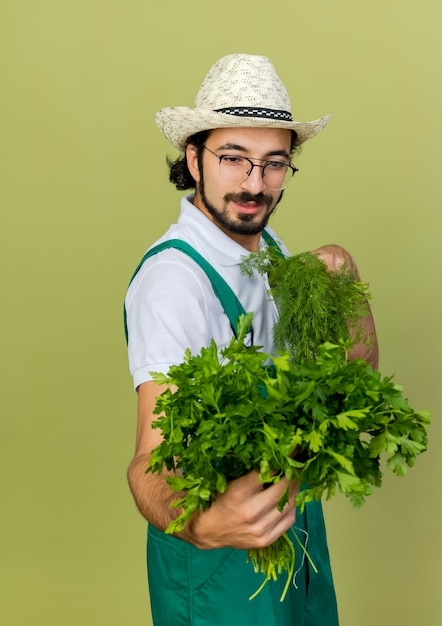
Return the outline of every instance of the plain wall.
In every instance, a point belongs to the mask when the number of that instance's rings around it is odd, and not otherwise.
[[[439,0],[375,0],[364,4],[353,0],[222,2],[170,0],[153,5],[145,0],[1,0],[0,5],[1,90],[0,101],[1,409],[0,620],[9,626],[113,626],[150,624],[144,557],[145,526],[127,491],[125,472],[134,446],[136,400],[128,370],[122,322],[122,304],[128,280],[144,251],[177,217],[180,194],[167,181],[166,155],[175,155],[154,124],[154,111],[165,106],[192,105],[202,79],[217,58],[235,51],[269,55],[290,92],[295,118],[305,121],[333,113],[329,127],[305,146],[296,163],[300,170],[272,222],[294,253],[331,243],[343,244],[356,257],[363,279],[369,281],[381,352],[381,371],[401,382],[413,407],[432,411],[429,450],[404,479],[388,476],[359,512],[340,496],[325,505],[342,626],[438,626],[442,623],[440,515],[439,483],[441,472],[439,402],[441,387],[441,169],[440,146],[442,8]]]

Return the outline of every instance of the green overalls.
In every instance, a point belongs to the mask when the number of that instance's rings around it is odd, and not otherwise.
[[[313,570],[297,542],[292,538],[296,554],[294,579],[284,601],[280,601],[286,579],[286,572],[281,573],[277,581],[269,581],[262,590],[252,601],[248,599],[259,587],[263,579],[262,574],[255,573],[251,563],[247,563],[247,552],[230,548],[201,550],[191,544],[164,533],[153,526],[148,524],[147,560],[150,599],[154,626],[338,626],[338,616],[321,503],[313,502],[307,504],[303,513],[298,510],[294,530],[309,554],[317,570]],[[180,250],[198,263],[207,274],[231,324],[232,330],[236,335],[236,321],[244,310],[230,287],[211,265],[188,244],[180,240],[169,240],[148,251],[135,271],[133,279],[146,259],[164,249],[172,247]],[[263,235],[269,245],[278,245],[265,230]],[[125,313],[125,330],[127,339],[126,317]]]

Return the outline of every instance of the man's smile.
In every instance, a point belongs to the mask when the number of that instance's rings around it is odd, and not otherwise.
[[[226,203],[231,202],[235,205],[237,210],[242,214],[253,215],[258,213],[263,210],[267,211],[273,202],[273,198],[264,194],[258,194],[255,196],[244,191],[243,193],[237,194],[230,193],[225,195],[224,200]]]

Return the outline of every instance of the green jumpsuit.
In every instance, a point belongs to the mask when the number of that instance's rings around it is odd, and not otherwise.
[[[147,558],[150,600],[154,626],[338,626],[338,615],[321,502],[307,503],[303,513],[297,510],[296,522],[293,530],[306,549],[317,571],[313,569],[297,541],[292,537],[296,555],[295,564],[295,574],[283,603],[281,597],[286,581],[286,572],[281,573],[277,581],[269,581],[253,600],[248,600],[263,582],[263,575],[254,572],[252,564],[247,561],[247,551],[230,548],[202,550],[188,543],[148,525]],[[178,240],[170,240],[148,251],[135,271],[134,277],[144,261],[166,247],[175,247],[195,260],[208,275],[235,332],[237,320],[240,314],[245,312],[230,288],[216,271],[190,245]],[[265,231],[264,235],[269,245],[276,245]],[[127,338],[126,318],[125,329]]]

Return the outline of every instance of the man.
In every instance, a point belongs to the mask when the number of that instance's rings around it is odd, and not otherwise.
[[[224,305],[206,273],[192,257],[175,248],[166,248],[150,256],[140,265],[130,285],[126,301],[130,369],[138,395],[138,420],[135,455],[128,469],[129,484],[138,508],[149,523],[148,548],[149,589],[155,626],[207,625],[228,626],[337,626],[338,618],[320,502],[309,504],[302,516],[292,505],[299,486],[290,484],[291,502],[280,513],[276,506],[287,485],[284,481],[264,489],[255,472],[233,481],[204,514],[196,514],[177,537],[163,532],[178,511],[169,505],[178,497],[167,485],[165,475],[145,474],[151,450],[160,443],[161,431],[152,428],[154,403],[164,389],[152,381],[151,372],[167,372],[171,365],[181,363],[187,348],[195,355],[214,338],[220,349],[228,344],[233,333]],[[200,88],[194,107],[166,108],[157,113],[156,122],[169,141],[184,154],[170,166],[170,180],[180,189],[195,189],[195,194],[182,199],[180,218],[157,243],[178,239],[189,244],[223,277],[247,312],[254,312],[253,341],[269,354],[273,351],[272,330],[278,313],[274,302],[269,298],[266,278],[257,273],[245,277],[238,267],[244,256],[266,245],[262,232],[296,170],[291,158],[298,146],[315,135],[328,123],[330,115],[308,123],[293,122],[289,97],[271,62],[265,57],[235,54],[220,59],[210,70]],[[284,602],[280,602],[283,581],[269,582],[253,601],[248,599],[263,580],[246,560],[247,549],[268,546],[294,525],[319,571],[313,573],[303,551],[297,546],[296,577]],[[324,248],[324,260],[334,268],[345,258],[338,247]],[[268,226],[266,230],[277,242],[285,254],[289,252]]]

